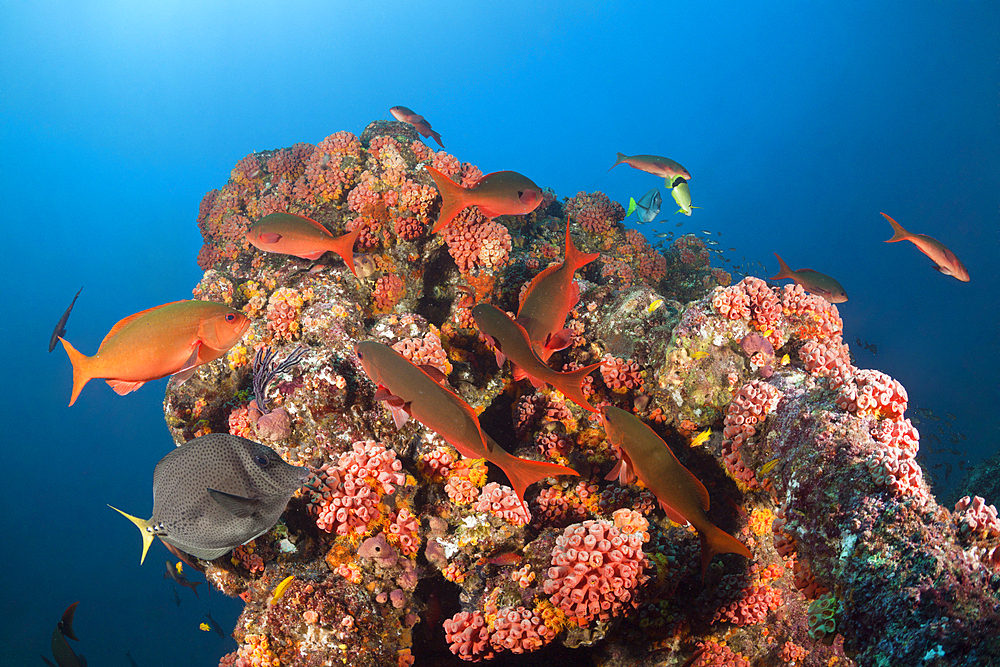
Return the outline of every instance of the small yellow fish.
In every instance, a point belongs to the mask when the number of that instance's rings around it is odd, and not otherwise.
[[[275,588],[269,604],[274,605],[284,594],[295,577],[293,575],[289,575],[278,584]]]
[[[785,366],[789,364],[790,362],[790,358],[789,354],[786,353],[781,359],[781,365]]]
[[[211,627],[206,623],[203,622],[199,624],[199,629],[206,632],[211,631]]]
[[[693,438],[691,440],[689,444],[692,447],[700,446],[704,444],[709,438],[711,434],[711,428],[709,428],[700,433]]]
[[[176,564],[176,570],[178,574],[182,574],[183,572],[183,566],[182,561],[178,561]]]
[[[696,351],[690,354],[691,359],[699,360],[708,357],[709,353],[706,351]]]
[[[649,314],[653,313],[656,309],[663,305],[664,301],[663,299],[657,299],[650,303],[646,310],[646,313]]]
[[[768,461],[762,466],[759,472],[765,475],[771,472],[775,468],[778,463],[780,459],[777,457]]]

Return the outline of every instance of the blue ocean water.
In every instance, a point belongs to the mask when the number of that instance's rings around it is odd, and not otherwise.
[[[162,575],[166,551],[157,546],[141,568],[136,531],[106,506],[108,502],[140,516],[149,514],[152,467],[173,446],[162,419],[163,380],[121,398],[96,381],[67,409],[72,371],[63,351],[45,352],[51,329],[82,284],[66,337],[91,354],[113,323],[129,313],[188,296],[201,274],[194,260],[202,242],[194,221],[204,192],[223,185],[236,162],[251,151],[315,142],[340,129],[358,133],[399,103],[427,116],[452,154],[488,171],[515,169],[564,197],[599,189],[623,204],[663,181],[625,166],[608,172],[617,152],[667,155],[692,172],[693,217],[674,216],[666,191],[662,224],[645,225],[643,232],[710,230],[735,263],[760,262],[759,277],[777,274],[776,251],[795,268],[809,267],[837,277],[851,298],[839,308],[859,366],[881,369],[904,383],[913,408],[927,408],[967,439],[953,446],[960,453],[925,453],[928,463],[949,463],[956,468],[936,489],[954,486],[966,465],[994,454],[998,445],[1000,242],[998,235],[1000,5],[986,1],[886,3],[657,3],[371,3],[351,9],[339,3],[54,2],[13,0],[0,5],[0,167],[7,225],[2,252],[8,314],[0,332],[7,355],[0,497],[6,546],[0,664],[36,665],[64,608],[78,599],[77,647],[93,665],[127,665],[126,650],[142,665],[214,665],[236,642],[197,629],[208,610],[229,632],[240,606],[215,591],[197,599],[185,588],[178,608]],[[880,211],[947,244],[970,269],[970,284],[938,274],[911,244],[883,244],[892,234]],[[853,344],[856,338],[877,344],[877,355]]]

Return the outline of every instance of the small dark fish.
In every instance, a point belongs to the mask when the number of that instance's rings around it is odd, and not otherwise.
[[[956,416],[952,413],[949,412],[945,413],[945,415],[948,420],[955,420],[956,418]]]
[[[662,232],[656,234],[656,237],[661,238],[665,238],[673,234],[671,233],[673,232],[669,233]]]
[[[675,227],[680,227],[683,225],[683,221],[682,221],[675,223]]]
[[[213,631],[217,633],[220,637],[225,638],[224,632],[219,624],[211,617],[210,613],[206,613],[205,615],[208,619]]]
[[[62,316],[55,327],[50,340],[48,351],[52,352],[55,348],[60,337],[64,336],[66,329],[65,329],[68,318],[82,289],[82,286],[74,297],[71,303]]]
[[[196,438],[172,450],[156,465],[153,476],[153,510],[151,519],[143,520],[115,509],[139,527],[143,542],[142,562],[155,536],[202,560],[212,560],[270,530],[278,520],[292,495],[310,474],[308,468],[292,466],[284,461],[274,450],[262,444],[228,434],[214,433]]]
[[[182,567],[180,563],[172,565],[169,560],[164,562],[166,563],[166,571],[163,576],[171,579],[178,584],[190,588],[195,594],[199,598],[196,587],[204,582],[193,582],[187,579],[182,573]],[[177,604],[180,604],[179,599]],[[176,587],[175,592],[176,595]]]
[[[134,659],[131,657],[130,652],[127,651],[125,655],[128,659],[130,664],[130,667],[138,667],[138,666]]]
[[[171,587],[173,590],[176,607],[181,605],[181,600],[178,592],[176,586]]]

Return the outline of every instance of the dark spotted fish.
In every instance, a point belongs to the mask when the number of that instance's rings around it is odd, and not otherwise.
[[[128,518],[140,529],[143,540],[142,562],[154,537],[198,558],[212,560],[266,532],[275,525],[293,493],[300,487],[309,474],[308,468],[290,466],[270,447],[229,434],[214,433],[193,439],[167,454],[155,467],[153,478],[153,510],[151,519],[144,520],[114,509]]]
[[[82,286],[74,297],[71,303],[62,316],[55,327],[50,340],[48,351],[52,352],[55,348],[60,337],[64,336],[66,330],[65,327],[71,312],[79,295],[82,291]]]

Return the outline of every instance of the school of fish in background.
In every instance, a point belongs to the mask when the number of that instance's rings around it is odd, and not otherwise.
[[[571,335],[565,328],[567,316],[580,299],[574,273],[597,257],[574,248],[567,223],[563,261],[538,274],[528,286],[526,296],[515,318],[489,303],[480,303],[471,310],[476,323],[495,353],[498,366],[511,361],[515,380],[527,379],[536,387],[550,385],[586,410],[600,413],[607,436],[621,460],[608,477],[625,485],[640,479],[672,521],[694,526],[701,540],[703,576],[716,553],[736,553],[749,558],[751,553],[738,539],[716,527],[707,517],[708,491],[651,428],[627,411],[607,406],[597,411],[584,396],[583,383],[600,363],[569,371],[556,371],[547,366],[550,355],[569,346]],[[176,605],[182,604],[176,586],[190,588],[197,597],[199,584],[184,577],[182,561],[215,559],[267,532],[277,523],[290,498],[309,478],[311,469],[287,464],[271,447],[232,435],[211,433],[191,440],[165,455],[152,471],[153,509],[147,520],[114,508],[138,528],[142,536],[142,561],[156,536],[181,560],[167,563],[164,577],[172,582]],[[203,365],[219,359],[242,339],[252,322],[245,314],[213,301],[186,300],[155,306],[116,322],[92,357],[78,351],[65,337],[68,318],[80,294],[79,290],[53,330],[49,351],[61,342],[74,368],[70,407],[90,380],[103,379],[118,395],[135,391],[150,381],[169,376],[182,383]],[[441,371],[413,363],[384,344],[358,340],[354,350],[399,429],[411,417],[441,435],[465,457],[491,461],[504,471],[523,506],[526,488],[542,478],[579,473],[565,466],[519,458],[508,453],[484,432],[475,411],[443,383]],[[320,222],[279,211],[255,220],[247,232],[247,241],[261,251],[317,260],[328,251],[337,254],[356,277],[364,277],[372,260],[354,249],[362,228],[334,237]],[[443,201],[431,234],[441,232],[467,207],[476,205],[487,218],[531,213],[543,202],[543,190],[526,176],[513,171],[494,172],[465,187],[427,165]],[[681,214],[693,216],[690,172],[674,160],[656,155],[618,155],[616,162],[663,178]],[[930,236],[910,232],[883,212],[894,234],[887,242],[911,241],[943,274],[968,283],[969,271],[945,245]],[[793,269],[775,252],[780,270],[770,280],[791,280],[833,304],[848,301],[846,289],[833,277],[809,268]],[[76,603],[67,610],[52,636],[52,653],[58,667],[85,667],[86,661],[69,646]],[[268,381],[296,361],[290,357],[282,367],[270,358],[254,363],[255,406],[261,419],[269,416],[264,396]],[[659,189],[653,188],[627,206],[641,225],[654,224],[663,204]],[[421,115],[397,105],[391,115],[443,147],[441,136]],[[928,436],[943,450],[965,436],[941,428]],[[209,614],[199,629],[225,635]],[[729,262],[707,230],[709,250]],[[672,232],[655,233],[660,247],[674,238]],[[857,340],[860,348],[876,355],[877,345]],[[924,420],[938,421],[932,410],[917,411]],[[703,443],[711,432],[693,437],[692,447]],[[749,274],[749,264],[734,268]]]

